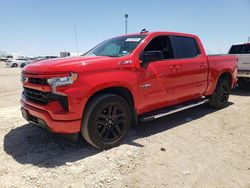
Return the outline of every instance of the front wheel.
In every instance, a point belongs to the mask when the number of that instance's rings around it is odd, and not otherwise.
[[[127,133],[131,123],[131,112],[130,107],[126,100],[121,97],[117,95],[111,94],[105,94],[96,97],[89,102],[85,111],[82,123],[81,133],[83,137],[87,142],[96,147],[100,149],[107,149],[119,145]]]
[[[209,99],[209,105],[214,108],[216,109],[220,109],[226,107],[226,106],[228,102],[229,97],[231,88],[230,87],[230,82],[228,79],[221,77],[218,82],[215,90],[211,97]]]

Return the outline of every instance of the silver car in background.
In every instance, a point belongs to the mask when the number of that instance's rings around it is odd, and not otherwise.
[[[25,65],[30,63],[30,60],[26,58],[16,58],[18,59],[14,59],[8,60],[6,62],[6,66],[9,67],[24,67]]]

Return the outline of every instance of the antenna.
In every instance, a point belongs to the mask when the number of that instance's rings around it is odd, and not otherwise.
[[[77,54],[78,57],[78,45],[77,36],[76,25],[74,23],[74,27],[75,37],[75,42]]]
[[[140,34],[147,33],[148,32],[145,28],[141,30]]]

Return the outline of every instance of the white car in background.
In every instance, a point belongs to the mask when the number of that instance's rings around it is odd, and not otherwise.
[[[30,60],[26,58],[16,58],[18,59],[7,60],[6,62],[6,66],[9,67],[21,67],[25,66],[25,65],[30,63]]]
[[[238,58],[238,64],[237,62],[238,68],[238,76],[237,74],[239,86],[241,86],[245,87],[250,88],[250,43],[245,43],[243,44],[238,44],[232,45],[232,46],[229,51],[229,54],[233,54],[237,56]]]

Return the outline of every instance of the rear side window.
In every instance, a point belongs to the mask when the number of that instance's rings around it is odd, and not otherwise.
[[[191,58],[195,57],[200,54],[200,51],[196,41],[194,38],[179,36],[175,36],[175,39],[177,55],[178,58]]]
[[[230,50],[229,53],[230,54],[249,54],[250,52],[250,44],[244,44],[240,45],[233,45]]]

